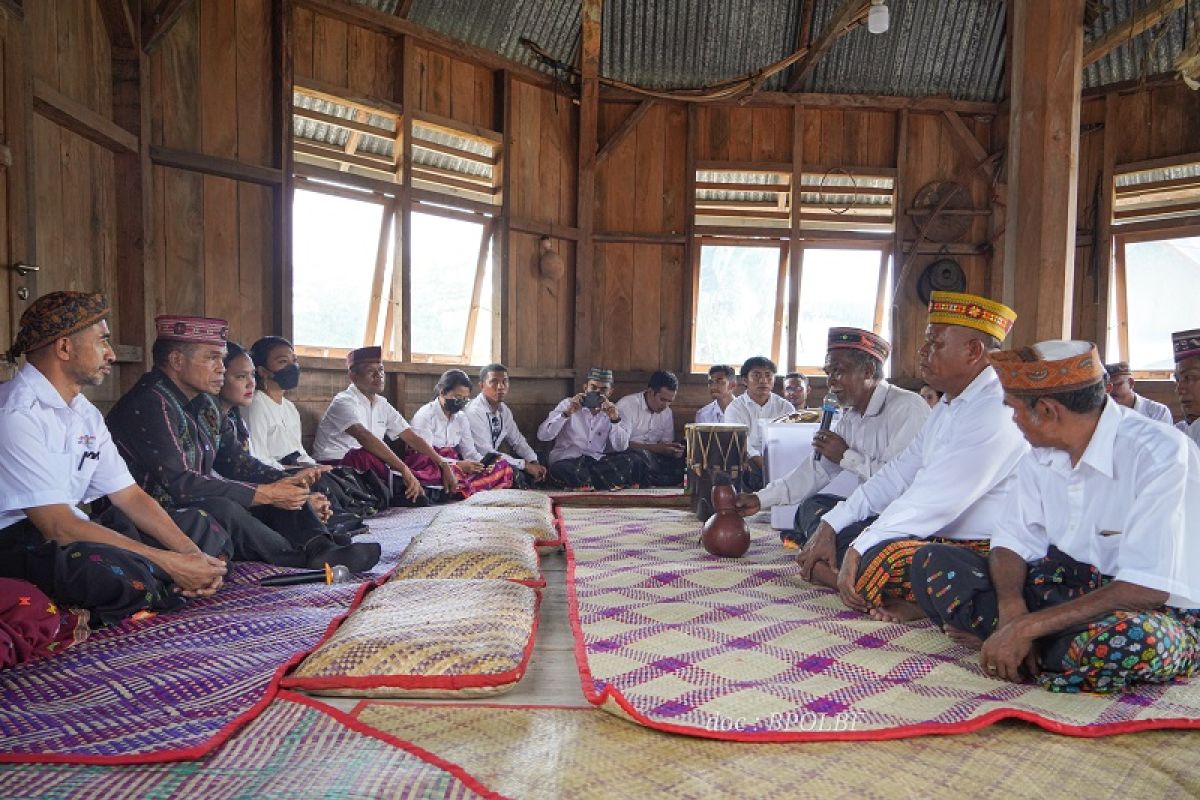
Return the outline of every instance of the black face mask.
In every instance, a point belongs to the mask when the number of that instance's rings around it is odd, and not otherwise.
[[[295,389],[298,385],[300,377],[300,366],[297,364],[292,364],[273,373],[271,378],[284,390],[290,390]]]
[[[446,412],[450,414],[458,413],[464,409],[468,402],[466,399],[451,397],[443,397],[443,406]]]

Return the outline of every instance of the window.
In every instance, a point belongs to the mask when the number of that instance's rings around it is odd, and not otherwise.
[[[1106,353],[1109,361],[1126,360],[1139,377],[1166,378],[1174,367],[1170,333],[1195,326],[1193,289],[1200,281],[1200,163],[1194,155],[1132,164],[1117,168],[1114,182],[1112,268],[1110,278]]]
[[[416,111],[411,121],[411,162],[406,176],[402,143],[408,124],[399,108],[380,101],[378,106],[333,95],[299,80],[293,97],[295,166],[293,307],[294,337],[301,353],[333,356],[366,344],[382,344],[386,358],[434,363],[486,363],[493,360],[493,310],[494,274],[492,252],[494,219],[499,209],[499,133]],[[406,264],[400,264],[406,251],[400,247],[406,213],[410,225]],[[405,327],[402,314],[406,292],[412,316]],[[401,200],[406,178],[409,182],[407,210]]]
[[[715,363],[739,364],[752,355],[768,355],[783,369],[819,370],[824,364],[828,328],[849,325],[885,334],[890,328],[890,250],[894,229],[894,170],[876,168],[807,167],[794,186],[791,164],[733,165],[707,161],[697,164],[693,210],[699,254],[695,278],[696,295],[691,369],[700,373]]]

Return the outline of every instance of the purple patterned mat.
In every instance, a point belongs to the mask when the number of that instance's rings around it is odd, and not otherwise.
[[[179,611],[100,630],[86,641],[55,656],[0,672],[0,762],[63,761],[82,763],[132,763],[194,758],[210,750],[259,713],[269,703],[286,668],[319,645],[367,587],[360,583],[267,588],[256,585],[262,577],[288,571],[264,564],[234,564],[225,587],[214,597],[191,602]],[[371,577],[381,577],[393,568],[409,539],[429,521],[432,511],[393,511],[371,522],[372,532],[360,538],[384,543],[384,555]]]

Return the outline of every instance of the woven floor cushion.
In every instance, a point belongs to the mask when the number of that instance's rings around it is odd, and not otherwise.
[[[391,580],[426,579],[488,579],[513,581],[533,586],[544,586],[533,540],[526,534],[505,530],[467,531],[455,526],[436,528],[431,526],[416,537],[402,555]]]
[[[430,524],[430,529],[452,528],[463,531],[517,531],[529,536],[540,545],[556,543],[560,541],[559,531],[550,512],[532,508],[520,507],[467,506],[457,503],[441,511]]]
[[[532,650],[537,619],[538,593],[532,588],[505,581],[483,580],[411,580],[389,582],[371,592],[357,611],[347,618],[331,639],[304,660],[283,682],[285,686],[326,694],[383,697],[471,697],[501,694],[522,679]]]
[[[552,502],[549,496],[538,492],[516,489],[497,489],[475,493],[458,504],[464,506],[511,507],[521,507],[538,509],[550,513],[552,506]]]

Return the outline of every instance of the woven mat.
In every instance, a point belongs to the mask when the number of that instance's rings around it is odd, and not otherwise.
[[[552,499],[556,507],[636,507],[681,508],[690,506],[691,499],[681,487],[648,487],[611,491],[596,491],[544,490]]]
[[[653,731],[590,709],[500,707],[476,704],[428,705],[366,701],[353,712],[362,723],[406,740],[460,767],[490,789],[522,800],[609,798],[746,798],[849,797],[888,800],[911,797],[998,798],[1044,798],[1062,795],[1064,775],[1076,780],[1080,793],[1104,797],[1193,797],[1200,794],[1200,780],[1192,766],[1200,733],[1151,732],[1094,740],[1053,737],[1023,725],[1003,723],[969,735],[860,743],[753,744],[700,740]]]
[[[178,611],[102,629],[86,641],[55,656],[0,672],[0,761],[67,761],[79,763],[129,763],[197,757],[213,748],[267,706],[284,671],[331,634],[335,621],[346,614],[365,590],[366,584],[264,588],[256,584],[262,577],[288,571],[263,564],[245,563],[233,565],[224,588],[213,597],[192,601]],[[433,512],[424,510],[387,513],[370,522],[371,533],[359,538],[384,542],[384,556],[371,574],[379,578],[392,569],[410,538],[428,522]]]
[[[392,580],[375,589],[329,640],[305,659],[281,685],[323,694],[380,697],[468,697],[500,694],[512,688],[525,674],[537,630],[538,592],[532,588],[507,581],[489,580]]]
[[[591,702],[650,726],[693,735],[748,741],[795,741],[833,739],[874,739],[975,730],[1008,716],[1024,719],[1061,733],[1094,737],[1144,729],[1200,727],[1200,682],[1149,687],[1118,696],[1052,694],[1034,685],[1017,685],[989,678],[977,667],[977,654],[955,645],[927,621],[911,625],[882,624],[843,607],[834,592],[806,585],[774,532],[761,523],[752,524],[753,544],[745,558],[730,561],[707,555],[697,543],[699,523],[685,512],[641,509],[565,509],[568,544],[568,604],[585,694]]]
[[[12,765],[0,767],[0,796],[21,800],[37,798],[83,798],[102,800],[117,798],[202,798],[206,800],[326,798],[477,798],[490,795],[483,787],[457,769],[379,732],[368,729],[347,716],[294,695],[287,700],[278,700],[245,729],[199,762],[112,767],[60,765]]]

